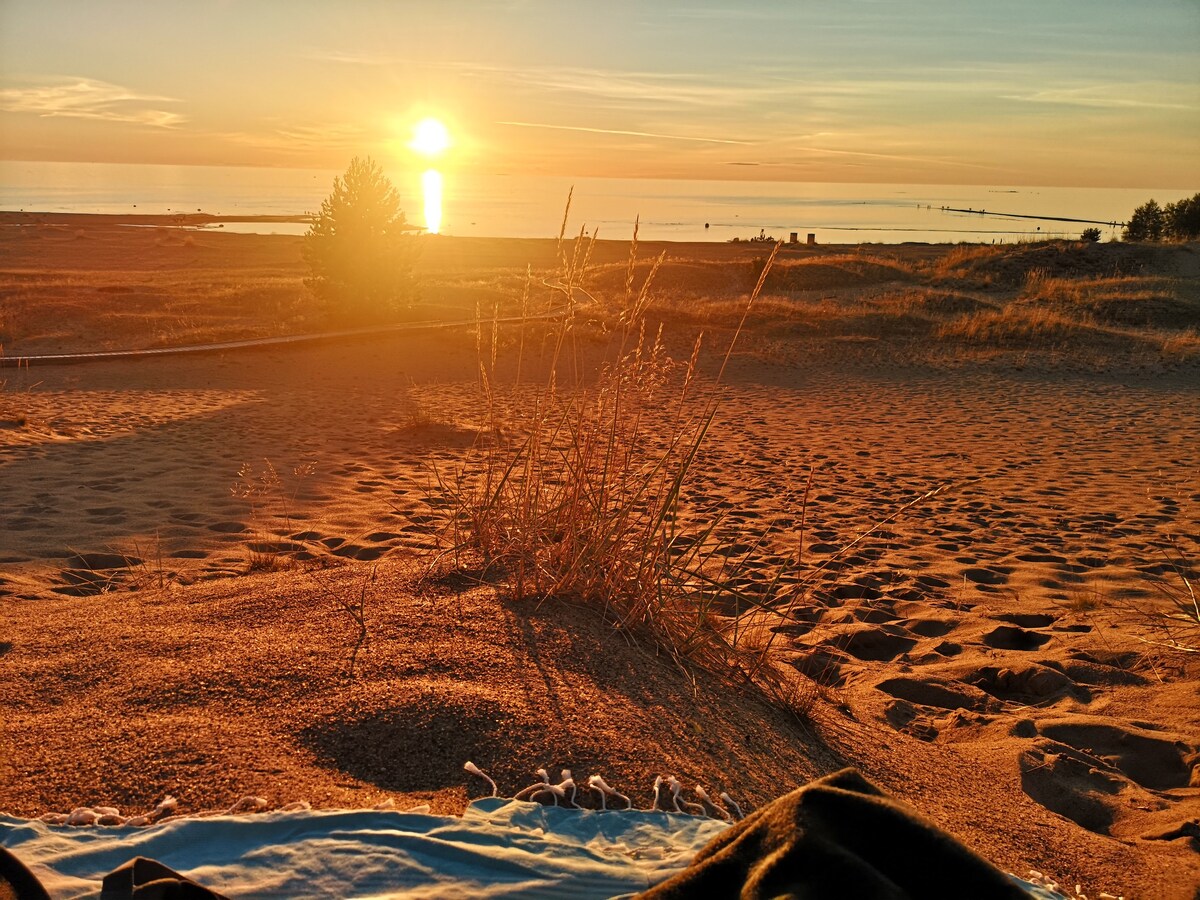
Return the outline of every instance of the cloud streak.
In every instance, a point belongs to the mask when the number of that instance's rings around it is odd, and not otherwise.
[[[1170,93],[1169,86],[1161,87],[1156,92],[1144,91],[1147,96],[1153,95],[1156,99],[1147,99],[1119,96],[1120,87],[1096,86],[1094,87],[1046,89],[1024,94],[1005,95],[1004,99],[1023,102],[1106,109],[1145,109],[1194,111],[1198,107],[1193,103],[1168,102],[1157,98]]]
[[[495,124],[506,126],[533,128],[601,134],[642,137],[691,142],[732,145],[748,145],[751,141],[689,136],[639,131],[550,124],[513,121],[502,121]]]
[[[402,62],[398,57],[339,50],[313,50],[305,54],[305,58],[315,61],[343,65],[373,67],[389,66]]]
[[[347,123],[310,124],[298,123],[278,123],[272,130],[254,133],[242,132],[226,132],[217,136],[227,141],[261,150],[293,156],[332,151],[347,152],[356,151],[369,141],[369,133],[363,126]]]
[[[18,88],[7,88],[0,90],[0,110],[49,117],[75,118],[141,125],[158,128],[174,128],[188,121],[183,115],[159,108],[157,104],[181,102],[174,98],[139,93],[115,84],[88,78],[60,78],[41,85]]]
[[[852,157],[941,166],[954,166],[981,169],[996,169],[994,166],[945,157],[930,157],[915,155],[893,154],[800,146],[792,149],[798,152],[827,156]]]

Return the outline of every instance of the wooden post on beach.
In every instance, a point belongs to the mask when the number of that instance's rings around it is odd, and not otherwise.
[[[789,244],[798,244],[798,232],[790,232],[790,237]]]
[[[816,244],[816,235],[813,233],[807,233],[807,244],[811,246]]]

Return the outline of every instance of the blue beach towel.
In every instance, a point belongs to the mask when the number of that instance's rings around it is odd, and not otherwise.
[[[852,770],[842,770],[781,797],[732,826],[710,818],[635,810],[599,811],[562,808],[495,798],[473,801],[461,818],[389,811],[304,811],[173,819],[145,828],[68,827],[0,816],[0,843],[31,869],[54,899],[99,897],[104,876],[140,857],[153,860],[229,898],[300,897],[361,898],[626,898],[648,891],[647,900],[679,900],[692,897],[897,898],[953,897],[1058,900],[1062,895],[1004,874],[907,807],[890,798]]]
[[[312,811],[175,819],[147,828],[75,828],[0,816],[0,842],[31,869],[54,899],[98,897],[103,876],[136,856],[151,858],[214,890],[238,898],[288,897],[535,898],[606,898],[639,892],[682,870],[710,838],[727,826],[715,820],[657,812],[576,810],[491,798],[472,802],[461,818],[387,811]]]

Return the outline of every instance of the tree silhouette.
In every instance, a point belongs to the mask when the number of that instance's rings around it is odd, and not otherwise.
[[[1200,237],[1200,193],[1188,198],[1184,198],[1161,207],[1152,199],[1135,210],[1126,227],[1123,237],[1127,241],[1194,240]]]
[[[407,223],[394,186],[373,159],[355,157],[342,177],[335,178],[332,192],[324,201],[304,239],[303,254],[313,276],[305,282],[329,307],[331,317],[345,321],[366,322],[386,319],[413,294],[412,264],[414,253],[412,227]]]
[[[1162,208],[1152,199],[1135,210],[1125,228],[1123,239],[1127,241],[1156,241],[1162,239],[1165,223],[1165,219]]]
[[[1200,192],[1190,197],[1171,203],[1164,208],[1165,228],[1165,236],[1177,240],[1194,240],[1200,237]]]

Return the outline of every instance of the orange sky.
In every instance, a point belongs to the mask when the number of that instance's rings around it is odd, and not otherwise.
[[[342,168],[354,154],[369,153],[391,165],[416,164],[407,145],[416,119],[435,114],[448,124],[456,141],[442,165],[494,172],[727,179],[1200,188],[1200,4],[1193,0],[1011,0],[1001,5],[949,0],[865,0],[717,3],[584,3],[505,0],[427,4],[365,0],[348,4],[227,0],[141,2],[0,0],[0,158]]]

